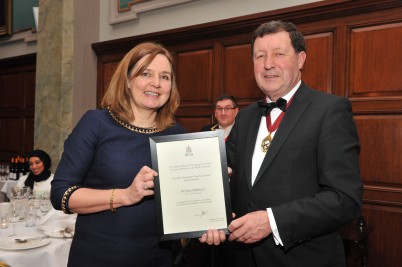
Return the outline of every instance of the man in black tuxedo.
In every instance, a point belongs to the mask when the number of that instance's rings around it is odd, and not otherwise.
[[[345,256],[341,238],[337,232],[339,227],[350,222],[359,216],[362,202],[362,185],[359,168],[359,155],[360,147],[350,102],[345,98],[320,92],[312,89],[301,80],[302,70],[306,57],[305,41],[301,33],[291,22],[273,21],[261,25],[255,30],[251,45],[255,78],[260,88],[267,96],[264,100],[252,104],[239,112],[234,126],[226,143],[228,166],[232,167],[231,188],[234,217],[228,228],[230,232],[228,239],[236,244],[236,266],[246,267],[253,266],[261,267],[270,266],[302,267],[345,266]],[[208,230],[199,241],[217,245],[226,239],[224,231]]]
[[[239,110],[236,98],[230,95],[221,95],[216,101],[215,106],[215,110],[214,115],[217,121],[217,123],[210,124],[202,127],[201,131],[208,131],[223,130],[225,139],[227,138],[234,124],[237,115]]]

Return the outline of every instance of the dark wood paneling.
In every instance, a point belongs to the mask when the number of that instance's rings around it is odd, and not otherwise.
[[[30,71],[27,71],[25,75],[25,81],[26,83],[24,95],[25,97],[25,108],[26,108],[33,111],[35,106],[35,99],[36,75],[36,71],[34,70]]]
[[[209,105],[212,98],[212,79],[213,67],[212,63],[213,57],[212,58],[213,50],[211,49],[204,49],[200,50],[183,52],[177,52],[177,83],[180,95],[182,105],[185,106],[193,104],[200,104]]]
[[[7,117],[9,118],[4,117],[0,118],[0,122],[1,126],[0,135],[1,136],[0,145],[1,153],[11,155],[21,155],[20,152],[23,151],[23,147],[24,141],[23,143],[24,131],[24,121],[19,117]],[[6,158],[2,160],[9,160],[9,158]]]
[[[26,117],[24,123],[24,136],[23,134],[24,140],[24,149],[23,151],[27,152],[32,151],[32,150],[34,147],[34,137],[33,139],[34,133],[34,118],[32,117]]]
[[[103,86],[101,89],[102,90],[102,94],[98,94],[98,98],[99,102],[98,101],[99,105],[102,98],[101,98],[104,94],[109,85],[115,70],[118,66],[118,63],[120,62],[110,62],[103,64],[103,78],[102,82]]]
[[[394,23],[390,24],[386,24],[361,27],[352,29],[351,34],[351,52],[349,85],[352,97],[367,96],[372,97],[396,96],[400,98],[402,93],[401,71],[402,67],[402,51],[401,47],[402,23]]]
[[[199,132],[203,126],[209,124],[210,118],[209,116],[201,117],[191,117],[177,116],[177,122],[184,126],[187,133],[195,132]]]
[[[276,19],[286,20],[295,23],[305,35],[307,44],[307,58],[303,71],[303,80],[311,86],[325,92],[347,97],[351,100],[361,144],[361,174],[364,184],[363,215],[374,230],[369,238],[368,266],[402,266],[402,258],[399,251],[402,246],[401,232],[402,218],[402,132],[402,77],[400,73],[402,66],[401,42],[402,38],[402,1],[392,0],[329,0],[209,23],[93,44],[94,49],[98,56],[98,82],[98,92],[102,93],[106,79],[103,72],[103,64],[120,61],[122,51],[127,51],[137,43],[149,40],[159,41],[170,49],[176,56],[180,90],[183,100],[177,114],[177,120],[190,132],[197,131],[204,125],[213,120],[213,100],[221,94],[231,94],[237,97],[241,108],[263,97],[254,80],[253,67],[250,52],[250,39],[252,31],[263,22]],[[188,75],[195,69],[202,71],[194,78]],[[192,80],[197,82],[195,91],[191,84]]]
[[[263,96],[262,92],[257,85],[254,78],[253,65],[251,54],[250,42],[244,44],[227,46],[224,48],[223,59],[223,87],[224,87],[223,91],[227,94],[235,96],[238,100],[240,102],[247,100],[262,98]]]
[[[36,65],[36,53],[28,55],[5,59],[0,60],[0,161],[9,161],[11,157],[24,155],[33,149],[34,131],[34,117],[35,95]]]
[[[306,35],[307,56],[305,64],[302,73],[303,80],[313,88],[325,92],[332,93],[332,78],[334,46],[334,41],[333,34],[331,33],[312,34]]]
[[[394,207],[386,205],[377,205],[365,204],[364,211],[366,220],[369,224],[378,226],[371,234],[369,241],[369,262],[368,266],[380,267],[385,266],[395,267],[402,266],[401,246],[400,245],[402,234],[402,207]]]
[[[112,55],[105,55],[102,57],[98,57],[97,76],[97,106],[100,107],[100,104],[103,96],[106,90],[107,89],[112,78],[112,76],[120,61],[124,55],[121,52],[115,53]]]
[[[356,116],[355,120],[358,129],[361,146],[361,153],[360,157],[361,165],[361,176],[364,181],[368,183],[381,183],[396,186],[402,188],[402,181],[401,177],[402,169],[402,144],[401,140],[402,134],[402,115],[385,116],[383,115],[372,115],[370,116]]]
[[[19,111],[23,107],[24,101],[24,88],[25,72],[18,73],[20,72],[16,72],[14,73],[4,74],[0,76],[1,77],[0,82],[1,82],[0,89],[1,87],[0,104],[0,111]]]

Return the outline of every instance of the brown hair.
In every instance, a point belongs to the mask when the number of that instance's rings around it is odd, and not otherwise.
[[[302,33],[298,29],[294,24],[290,22],[280,21],[270,21],[262,24],[254,31],[251,43],[251,54],[253,57],[255,39],[258,37],[263,37],[266,35],[272,34],[284,31],[289,33],[290,41],[291,39],[291,44],[297,53],[299,53],[303,51],[306,52],[306,47],[305,40]]]
[[[108,108],[121,119],[126,122],[134,121],[135,115],[132,110],[131,103],[131,92],[128,86],[128,81],[140,75],[151,63],[158,54],[166,56],[171,65],[171,86],[172,84],[170,95],[166,103],[157,111],[156,122],[156,126],[159,130],[163,130],[175,124],[174,114],[180,103],[180,99],[177,87],[176,79],[174,73],[174,62],[173,57],[169,51],[160,44],[152,42],[147,42],[136,45],[132,50],[128,52],[120,62],[112,77],[110,84],[103,97],[101,104],[103,108]],[[139,61],[146,56],[148,56],[132,75],[129,75]]]

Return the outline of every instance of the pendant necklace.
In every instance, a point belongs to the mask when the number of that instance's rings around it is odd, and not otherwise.
[[[268,135],[262,140],[261,147],[263,153],[265,153],[267,152],[272,141],[272,138],[271,133],[277,130],[282,119],[285,113],[282,111],[278,118],[276,120],[272,125],[271,122],[270,114],[267,114],[266,117],[266,123],[268,131]]]
[[[270,134],[270,132],[268,132],[268,135],[263,139],[261,144],[261,148],[264,154],[265,153],[267,152],[272,140],[272,138]]]
[[[281,113],[278,118],[277,118],[273,124],[271,124],[271,120],[270,113],[266,114],[266,123],[268,131],[268,135],[262,140],[261,145],[261,149],[263,153],[267,153],[273,138],[272,139],[271,133],[272,133],[277,130],[281,121],[285,114],[285,112],[281,111]],[[287,102],[286,109],[287,109],[293,97]]]

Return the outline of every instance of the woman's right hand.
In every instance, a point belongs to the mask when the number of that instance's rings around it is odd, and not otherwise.
[[[158,175],[158,173],[149,167],[145,166],[141,168],[141,169],[137,174],[134,179],[132,183],[127,189],[128,193],[127,197],[129,201],[129,205],[135,204],[140,202],[145,196],[149,196],[154,195],[154,177]]]
[[[146,166],[144,166],[136,175],[131,185],[124,189],[110,189],[106,190],[86,188],[80,188],[71,194],[68,204],[70,210],[76,213],[85,214],[108,210],[112,209],[112,206],[115,209],[124,206],[129,206],[138,203],[146,196],[154,195],[154,176],[158,176],[157,172]]]

